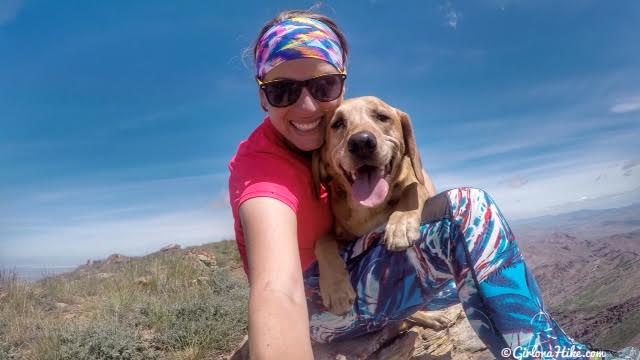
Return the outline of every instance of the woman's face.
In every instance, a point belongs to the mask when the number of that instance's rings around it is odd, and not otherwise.
[[[328,102],[321,102],[313,98],[305,87],[296,103],[284,108],[271,106],[265,97],[264,93],[260,90],[260,102],[267,111],[273,125],[290,143],[300,150],[305,151],[311,151],[320,148],[324,141],[325,127],[331,115],[343,100],[344,92],[335,100]],[[326,74],[334,74],[338,72],[334,66],[322,60],[310,58],[304,58],[284,62],[271,70],[265,75],[264,81],[283,79],[304,80]]]

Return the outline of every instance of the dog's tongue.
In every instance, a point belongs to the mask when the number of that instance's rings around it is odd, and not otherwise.
[[[363,206],[374,207],[382,203],[386,197],[389,189],[389,183],[382,177],[383,173],[382,169],[373,168],[365,166],[357,171],[352,189],[354,198]]]

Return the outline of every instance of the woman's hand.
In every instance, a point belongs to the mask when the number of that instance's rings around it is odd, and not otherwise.
[[[313,359],[309,333],[309,325],[297,236],[297,223],[295,214],[292,209],[285,204],[272,198],[258,197],[246,201],[240,206],[239,211],[248,254],[250,286],[249,311],[249,339],[251,359]]]

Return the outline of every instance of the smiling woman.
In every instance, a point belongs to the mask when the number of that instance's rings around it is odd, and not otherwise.
[[[333,262],[347,284],[355,290],[356,301],[347,301],[339,316],[333,313],[336,307],[325,296],[319,272],[329,269],[325,260],[314,258],[334,243],[321,241],[333,232],[333,216],[340,217],[334,222],[346,221],[346,214],[330,209],[328,188],[337,189],[331,178],[314,192],[311,155],[325,143],[326,130],[342,131],[356,117],[367,123],[390,123],[389,106],[358,106],[358,100],[343,103],[347,53],[346,42],[339,28],[327,17],[310,12],[293,11],[280,14],[262,29],[254,49],[260,106],[268,113],[263,122],[239,147],[230,163],[229,193],[234,217],[237,246],[250,282],[249,315],[249,340],[252,359],[312,359],[310,339],[324,343],[355,338],[403,321],[437,300],[440,305],[461,302],[474,329],[496,358],[512,358],[538,351],[573,349],[570,355],[561,352],[541,358],[587,358],[588,347],[568,337],[546,311],[533,274],[528,270],[511,230],[491,196],[481,189],[464,187],[443,192],[429,199],[424,206],[417,238],[401,247],[385,246],[381,239],[388,243],[396,240],[396,231],[380,232],[375,230],[379,223],[371,224],[360,238],[339,250],[334,244],[330,251],[347,263]],[[353,209],[378,209],[391,200],[387,177],[374,177],[371,168],[358,165],[349,167],[345,178],[353,180],[351,195],[344,199]],[[360,131],[343,139],[338,148],[346,147],[345,156],[366,157],[375,153],[381,164],[390,163],[389,158],[377,155],[380,150],[374,138]],[[403,161],[411,161],[415,175],[409,187],[425,192],[415,143],[397,140]],[[411,132],[407,115],[400,112],[396,114],[396,139],[404,139]],[[345,108],[354,109],[355,115],[346,114]],[[361,111],[376,108],[384,111]]]
[[[302,58],[288,61],[286,66],[277,66],[264,76],[264,81],[259,80],[261,105],[268,111],[270,122],[293,148],[306,152],[318,149],[324,141],[324,131],[328,117],[341,102],[344,84],[345,74],[341,73],[332,65],[324,61],[313,58]]]
[[[39,255],[75,257],[58,265],[79,264],[117,252],[139,256],[169,243],[198,244],[231,236],[233,225],[254,289],[252,316],[263,316],[274,302],[259,303],[268,293],[286,305],[274,327],[290,317],[305,332],[311,306],[303,284],[314,278],[295,273],[314,268],[314,242],[333,227],[333,215],[325,188],[319,201],[313,197],[309,164],[310,153],[319,143],[332,109],[341,105],[342,97],[373,94],[410,113],[431,173],[440,190],[471,184],[489,191],[509,219],[601,207],[617,207],[638,202],[640,135],[640,48],[637,44],[640,1],[601,2],[511,1],[414,1],[409,5],[391,1],[332,2],[329,11],[341,27],[322,15],[288,11],[262,27],[266,9],[259,1],[199,2],[154,1],[153,6],[140,2],[76,2],[0,0],[0,267],[13,264],[16,257]],[[372,207],[384,200],[387,184],[364,167],[354,193],[358,201]],[[237,55],[254,38],[256,67],[248,73]],[[234,220],[229,202],[227,163],[236,154],[231,173]],[[268,7],[280,10],[293,2],[276,0]],[[379,326],[388,315],[371,306]],[[317,321],[328,330],[325,336],[348,335]],[[351,57],[343,31],[348,32]]]

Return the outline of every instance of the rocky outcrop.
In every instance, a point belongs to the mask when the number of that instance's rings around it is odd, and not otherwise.
[[[217,264],[215,255],[206,251],[197,249],[193,249],[188,251],[185,255],[188,259],[190,259],[194,265],[207,267],[208,268],[216,268]]]
[[[464,360],[468,359],[481,360],[495,359],[482,341],[478,338],[465,316],[461,305],[454,305],[442,311],[443,315],[452,320],[452,325],[444,330],[437,331],[416,326],[407,329],[400,326],[389,326],[381,331],[361,337],[357,339],[329,344],[313,344],[314,359],[319,360],[349,360],[353,359],[364,360],[426,360],[445,359]],[[230,358],[230,360],[238,360],[249,359],[247,337]]]
[[[127,258],[129,257],[119,254],[111,254],[104,262],[104,264],[113,264],[122,263],[129,259]]]
[[[167,252],[173,250],[180,250],[181,248],[182,247],[178,244],[172,244],[165,246],[160,249],[160,252]]]

